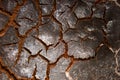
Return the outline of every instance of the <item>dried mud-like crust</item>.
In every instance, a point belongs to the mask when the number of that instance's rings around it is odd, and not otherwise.
[[[120,80],[120,74],[119,70],[120,66],[120,26],[120,8],[119,1],[115,0],[0,0],[0,80]]]

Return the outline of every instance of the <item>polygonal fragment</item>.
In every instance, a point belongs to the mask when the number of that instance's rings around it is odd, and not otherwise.
[[[13,64],[11,67],[10,67],[15,74],[18,74],[16,75],[22,78],[24,77],[25,78],[31,78],[32,76],[33,71],[35,66],[33,65],[35,64],[28,63],[28,58],[30,54],[29,55],[29,51],[28,53],[25,49],[22,49],[20,56],[20,58],[18,62],[15,66],[15,68]]]
[[[90,16],[92,12],[89,6],[85,3],[81,1],[79,1],[77,6],[76,7],[74,11],[77,17],[80,18],[90,17]]]
[[[61,58],[57,63],[55,67],[53,68],[51,68],[49,78],[50,76],[50,80],[68,80],[66,76],[65,77],[65,72],[68,66],[69,66],[70,60],[70,59]]]
[[[108,47],[104,46],[102,47],[101,47],[99,51],[97,53],[96,58],[89,60],[76,62],[71,68],[69,72],[71,77],[74,79],[72,80],[95,80],[93,79],[98,80],[111,80],[118,79],[116,80],[120,79],[119,76],[118,77],[115,73],[115,70],[114,70],[116,62],[115,63],[114,55],[109,49]]]
[[[76,29],[68,29],[63,35],[63,39],[67,42],[68,42],[72,40],[77,41],[81,38],[78,37],[82,36],[80,37],[85,36],[87,35],[83,33],[83,35],[78,33],[80,32]]]
[[[20,26],[18,29],[20,34],[23,34],[21,35],[25,34],[25,32],[36,25],[38,21],[37,22],[38,18],[38,13],[35,7],[35,6],[31,0],[28,0],[26,4],[20,8],[20,9],[17,16],[16,21]]]
[[[86,59],[87,58],[94,57],[95,55],[95,51],[90,47],[85,46],[81,43],[73,41],[72,41],[68,43],[68,54],[71,55],[72,55],[76,58]]]
[[[105,11],[105,7],[104,3],[100,3],[102,4],[98,4],[94,7],[93,8],[93,17],[99,18],[103,18],[104,16]]]
[[[68,20],[71,16],[72,12],[71,12],[70,8],[69,8],[63,4],[61,3],[60,5],[58,1],[56,8],[58,9],[54,12],[54,16],[62,25],[63,32],[69,28],[68,21]],[[73,15],[73,17],[74,17],[74,16]]]
[[[40,50],[44,49],[44,44],[43,46],[41,42],[40,42],[35,38],[34,37],[36,34],[37,36],[36,30],[33,30],[27,37],[25,40],[24,45],[24,47],[28,49],[31,53],[32,55],[37,54]]]
[[[49,49],[47,51],[43,50],[40,54],[47,58],[50,62],[50,63],[54,63],[57,59],[59,57],[63,54],[64,54],[65,50],[65,47],[63,43],[61,41],[57,46],[53,47],[55,46],[49,47]]]
[[[7,44],[19,42],[17,41],[19,40],[17,36],[14,28],[12,27],[11,26],[3,37],[0,37],[0,43],[3,44]]]
[[[120,30],[120,25],[119,27],[120,23],[120,20],[111,20],[113,21],[109,21],[107,24],[107,30],[106,28],[107,37],[108,41],[113,48],[113,49],[117,49],[120,48],[120,32],[117,30]]]
[[[55,22],[50,21],[49,23],[48,21],[48,23],[44,25],[39,27],[39,39],[41,39],[46,45],[55,44],[57,43],[60,36],[59,37],[60,33],[60,29],[59,25]]]
[[[106,5],[106,12],[105,17],[106,21],[117,20],[119,20],[120,18],[120,7],[116,5],[114,1],[110,1],[112,2],[108,2]],[[114,10],[114,11],[113,12],[113,10]]]
[[[42,15],[48,15],[52,12],[53,6],[51,5],[41,5],[42,13]]]
[[[4,8],[2,9],[8,12],[12,13],[17,4],[15,0],[4,0],[0,1],[0,8]]]
[[[46,60],[41,59],[43,58],[37,57],[34,61],[36,64],[37,68],[36,72],[35,77],[40,80],[45,80],[47,68],[47,62],[44,61]]]
[[[3,59],[5,64],[9,67],[9,66],[13,66],[15,61],[16,61],[16,57],[18,53],[18,44],[13,44],[11,45],[6,45],[1,47],[0,50],[1,48],[0,53],[1,51],[0,55],[1,55]]]
[[[68,23],[70,28],[75,28],[77,21],[77,17],[76,19],[75,14],[73,14],[69,15],[69,17],[67,19]]]

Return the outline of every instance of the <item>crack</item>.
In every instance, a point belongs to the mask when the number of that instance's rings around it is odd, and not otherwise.
[[[60,33],[59,38],[60,36],[59,40],[60,42],[63,38],[63,35],[62,30],[63,32],[62,23],[59,22],[59,20],[57,20],[52,14],[51,19],[57,23],[59,25],[60,29]]]
[[[73,59],[75,58],[71,58],[71,61],[65,72],[65,74],[68,79],[69,80],[73,80],[73,79],[70,74],[69,72],[75,60]]]
[[[25,50],[31,55],[32,53],[28,48],[24,47],[22,48]]]
[[[28,58],[28,64],[31,58],[36,58],[38,56],[48,63],[50,62],[47,58],[41,55],[40,52],[43,50],[40,50],[36,53],[38,54],[32,55],[31,54]]]
[[[116,1],[118,0],[108,0],[110,1],[114,1],[117,6],[120,7],[120,4]]]
[[[48,15],[42,16],[42,12],[40,6],[41,5],[47,5],[45,4],[41,4],[40,5],[39,0],[32,0],[36,7],[36,9],[38,12],[39,16],[38,16],[39,18],[38,23],[26,32],[25,35],[20,35],[18,29],[18,27],[15,27],[16,31],[16,36],[20,38],[20,40],[18,44],[18,50],[17,59],[15,63],[16,64],[20,57],[22,49],[24,49],[31,55],[28,58],[28,64],[31,58],[36,58],[38,56],[43,60],[44,60],[48,63],[47,66],[46,76],[45,80],[49,80],[50,69],[55,66],[56,66],[57,62],[63,57],[67,59],[70,58],[71,60],[71,61],[67,68],[65,72],[65,74],[68,79],[69,80],[73,80],[72,76],[70,74],[70,72],[69,72],[72,66],[75,61],[81,61],[79,60],[83,61],[92,59],[96,57],[97,56],[86,58],[88,59],[74,58],[73,54],[72,56],[69,56],[68,53],[68,43],[63,40],[63,34],[62,23],[54,17],[54,13],[56,10],[56,4],[57,6],[56,0],[54,0],[53,5],[53,7],[51,13]],[[36,53],[38,54],[32,55],[32,52],[28,49],[24,47],[23,48],[24,42],[24,41],[29,34],[35,29],[36,29],[39,35],[39,26],[44,25],[43,23],[42,25],[42,17],[47,17],[47,16],[51,18],[51,20],[55,22],[59,25],[60,29],[60,33],[59,38],[60,36],[58,43],[54,46],[56,47],[60,42],[60,41],[64,43],[65,48],[65,52],[57,58],[55,62],[54,63],[50,63],[50,62],[47,58],[40,54],[40,52],[43,50],[40,50]],[[10,20],[8,22],[0,32],[0,37],[4,36],[5,34],[9,28],[9,26],[20,26],[16,21],[15,23],[15,19],[21,6],[23,6],[26,2],[28,0],[24,0],[23,4],[16,6],[13,12],[13,14],[11,14],[1,9],[0,8],[0,13],[1,13],[8,16],[9,18],[10,16]],[[108,48],[114,53],[116,54],[114,55],[116,63],[115,72],[117,74],[120,76],[120,72],[118,70],[119,65],[117,55],[118,57],[118,53],[120,50],[120,48],[117,50],[115,52],[109,44],[106,36],[107,35],[105,31],[103,29],[104,40],[102,44],[101,42],[100,46],[99,44],[95,51],[97,52],[101,47],[101,46],[106,45],[107,45]],[[77,3],[76,1],[71,7],[67,5],[71,10],[71,14],[73,11],[73,13],[77,19],[76,24],[74,25],[76,25],[78,21],[89,20],[91,19],[93,15],[93,11],[92,7],[90,7],[91,11],[91,12],[90,16],[82,18],[79,18],[78,20],[76,13],[75,15],[74,8],[76,7]],[[21,80],[23,79],[18,79],[15,75],[15,74],[10,71],[9,71],[8,67],[4,66],[0,61],[0,68],[4,71],[6,71],[4,72],[9,74],[7,75],[13,78],[13,80]],[[50,46],[53,46],[53,44],[48,45],[42,40],[35,36],[31,36],[36,39],[45,47],[47,53],[47,49],[48,50]],[[37,80],[35,75],[36,75],[37,70],[37,66],[35,64],[35,68],[33,72],[32,79],[33,80]],[[118,0],[108,0],[110,1],[114,1],[116,5],[120,7],[120,4],[116,1]],[[104,0],[96,0],[96,4],[102,1],[106,1]],[[8,46],[7,45],[17,44],[17,42],[13,43],[7,44],[4,45]],[[27,19],[31,21],[32,22],[33,20],[26,17],[23,18],[26,19]],[[104,20],[105,16],[105,12],[104,10],[103,20],[106,21]],[[70,29],[68,29],[64,32],[66,32]],[[67,21],[68,27],[69,25]]]
[[[67,71],[66,70],[65,74],[68,79],[69,80],[73,80],[73,78],[71,77],[69,72]]]
[[[65,48],[64,57],[67,58],[68,58],[68,46],[67,41],[66,43],[63,39],[62,43],[63,41]]]
[[[37,65],[35,65],[35,68],[32,75],[32,80],[37,80],[36,75],[35,77],[37,70]]]
[[[25,38],[21,38],[18,44],[18,51],[17,58],[14,65],[14,67],[17,63],[19,61],[22,50]]]
[[[118,57],[118,52],[120,51],[120,47],[118,50],[114,51],[115,55],[114,54],[116,64],[115,71],[115,73],[119,76],[120,76],[120,72],[118,70],[119,65],[117,55]]]
[[[1,13],[9,17],[11,16],[11,13],[8,12],[0,8],[0,13]]]
[[[52,44],[47,45],[44,41],[35,36],[32,37],[36,39],[41,43],[42,43],[46,50],[46,54],[49,48],[50,47],[54,45]]]
[[[12,80],[18,80],[18,79],[14,73],[6,66],[4,65],[1,58],[0,59],[0,70],[1,70],[6,73],[8,77]]]

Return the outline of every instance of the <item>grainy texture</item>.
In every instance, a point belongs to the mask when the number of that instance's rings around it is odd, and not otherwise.
[[[0,0],[0,80],[120,80],[120,23],[120,7],[119,0]]]

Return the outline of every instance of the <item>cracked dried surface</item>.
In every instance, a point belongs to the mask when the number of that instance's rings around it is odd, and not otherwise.
[[[120,27],[120,7],[119,0],[0,0],[0,80],[119,80],[120,78],[120,31],[119,33]]]

